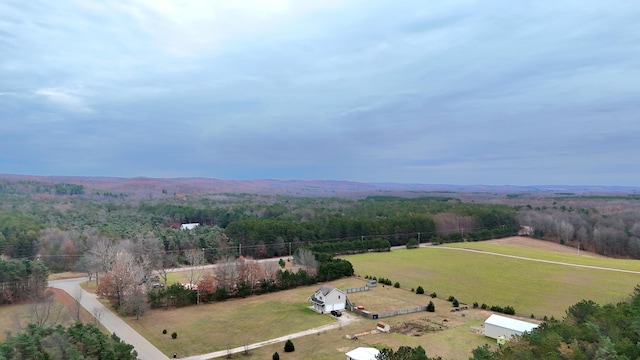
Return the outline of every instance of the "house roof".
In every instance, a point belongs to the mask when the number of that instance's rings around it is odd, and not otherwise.
[[[328,294],[336,288],[326,285],[322,285],[318,290],[322,292],[322,294],[326,296]]]
[[[370,347],[359,347],[355,349],[346,353],[349,358],[359,360],[375,360],[377,355],[381,352],[378,349]]]
[[[531,332],[535,328],[539,326],[538,324],[528,322],[507,317],[493,314],[485,321],[485,328],[487,323],[488,324],[521,332]]]

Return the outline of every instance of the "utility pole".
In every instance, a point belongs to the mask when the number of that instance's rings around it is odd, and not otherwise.
[[[290,259],[292,254],[291,253],[291,242],[289,242],[289,257]]]
[[[420,245],[420,232],[417,232],[418,245],[419,243]]]

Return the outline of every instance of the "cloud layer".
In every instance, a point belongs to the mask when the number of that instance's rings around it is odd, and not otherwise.
[[[10,0],[0,4],[0,167],[0,172],[25,174],[178,177],[202,176],[229,179],[325,179],[382,182],[472,184],[542,184],[639,185],[640,163],[640,21],[640,2],[540,1],[525,3],[509,1],[406,1],[402,2],[257,0],[211,1],[207,0],[39,1]]]

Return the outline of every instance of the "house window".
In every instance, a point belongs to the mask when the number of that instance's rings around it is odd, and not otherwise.
[[[339,299],[342,297],[339,295],[338,298]]]

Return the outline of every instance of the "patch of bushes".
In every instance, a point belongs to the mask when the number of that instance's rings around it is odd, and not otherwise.
[[[436,298],[437,296],[436,292],[432,292],[430,295],[431,298]]]
[[[424,294],[424,290],[422,286],[418,286],[416,290],[416,294]]]
[[[399,282],[395,282],[394,284],[394,288],[399,288],[400,287],[400,283]]]
[[[515,315],[515,310],[513,307],[509,306],[502,307],[500,306],[494,305],[490,307],[490,310],[495,312],[502,313],[510,315]]]

